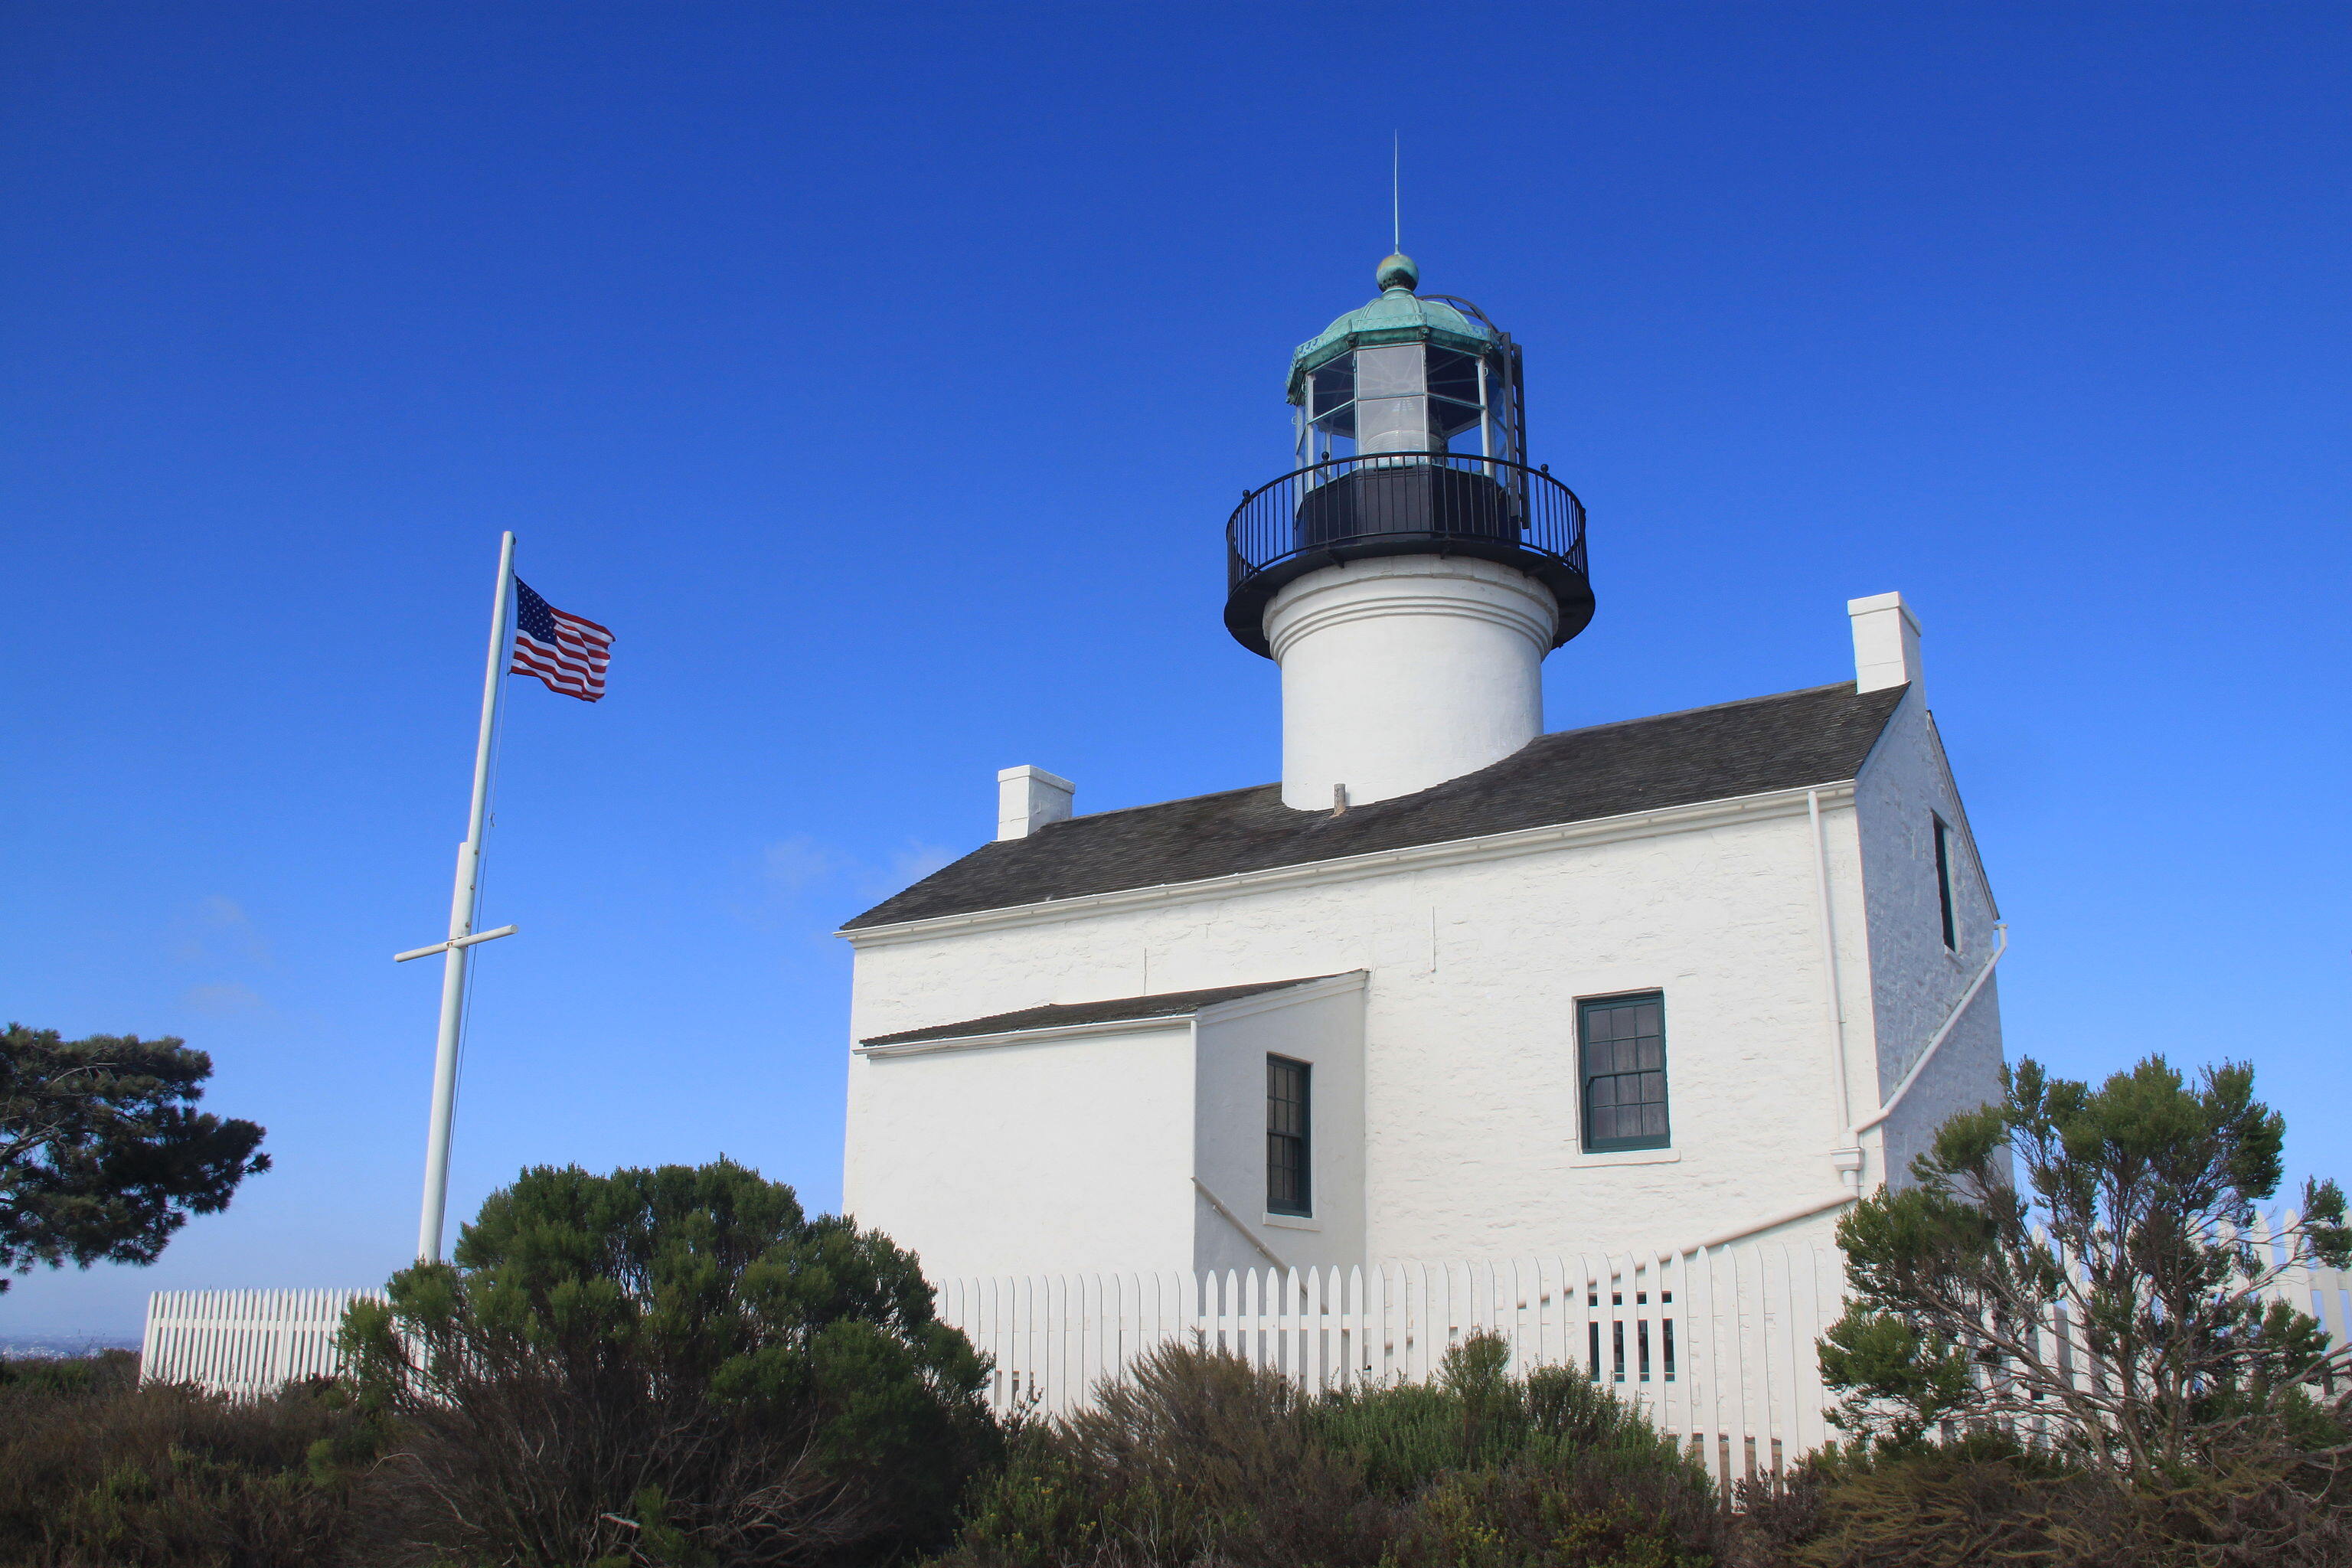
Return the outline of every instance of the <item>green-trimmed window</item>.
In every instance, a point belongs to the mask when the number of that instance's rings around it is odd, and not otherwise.
[[[1305,1216],[1311,1215],[1310,1140],[1310,1064],[1271,1055],[1267,1057],[1267,1212],[1275,1214]]]
[[[1670,1144],[1662,994],[1649,994],[1580,1002],[1579,1011],[1583,1147],[1588,1152],[1664,1148]]]

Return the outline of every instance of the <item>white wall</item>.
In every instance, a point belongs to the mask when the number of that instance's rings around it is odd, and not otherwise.
[[[1364,1259],[1363,989],[1360,975],[1292,992],[1276,992],[1204,1011],[1196,1022],[1198,1104],[1195,1145],[1198,1176],[1286,1267],[1349,1267]],[[1266,1057],[1276,1055],[1310,1064],[1310,1216],[1275,1215],[1266,1212]],[[1268,1260],[1202,1199],[1196,1215],[1196,1269],[1243,1269],[1265,1267]]]
[[[853,1062],[852,1147],[845,1178],[845,1211],[918,1253],[929,1278],[1055,1270],[1089,1258],[1087,1267],[1145,1271],[1192,1268],[1192,1050],[1189,1020],[1176,1020],[1130,1033],[1085,1035],[1033,1043],[862,1057]]]
[[[1034,910],[1020,922],[858,936],[852,1028],[859,1037],[1029,1006],[1135,994],[1165,991],[1365,970],[1365,1252],[1370,1258],[1522,1255],[1655,1241],[1663,1226],[1698,1234],[1749,1222],[1840,1190],[1827,1154],[1843,1140],[1832,1084],[1811,834],[1801,794],[1713,826],[1306,885],[1221,885],[1146,906]],[[1648,988],[1665,993],[1674,1144],[1668,1151],[1586,1155],[1578,1147],[1575,999]],[[853,1064],[846,1204],[864,1216],[879,1129],[865,1124],[871,1062]],[[1832,805],[1829,839],[1838,900],[1849,913],[1861,910],[1860,860],[1851,809]],[[1867,1025],[1871,976],[1863,920],[1840,924],[1849,1017]],[[1825,1237],[1834,1216],[1777,1235],[1776,1240]],[[1868,1038],[1855,1046],[1857,1079],[1868,1077]],[[1063,1267],[1108,1267],[1108,1260],[1071,1255]]]
[[[1892,1093],[1994,950],[1998,916],[1919,686],[1908,691],[1857,782],[1856,803],[1867,912],[1876,1085],[1857,1109],[1864,1116]],[[1905,1184],[1913,1157],[1927,1148],[1935,1131],[1950,1114],[2000,1099],[2002,1054],[1997,978],[1985,985],[1896,1111],[1871,1139],[1864,1184]],[[1932,821],[1939,815],[1949,826],[1958,951],[1943,945]]]

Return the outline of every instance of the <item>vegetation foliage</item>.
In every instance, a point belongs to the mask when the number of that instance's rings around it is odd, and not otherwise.
[[[989,1368],[933,1311],[914,1258],[841,1218],[804,1216],[790,1190],[739,1167],[528,1171],[464,1230],[453,1264],[410,1268],[343,1325],[350,1375],[247,1404],[132,1382],[129,1356],[0,1365],[0,1563],[39,1568],[666,1568],[743,1563],[867,1568],[933,1558],[934,1568],[2339,1568],[2352,1562],[2352,1364],[2278,1289],[2297,1269],[2352,1257],[2342,1194],[2328,1182],[2306,1184],[2299,1215],[2272,1234],[2254,1227],[2282,1179],[2283,1120],[2254,1099],[2250,1070],[2223,1065],[2191,1080],[2154,1058],[2094,1089],[2020,1064],[2000,1104],[1954,1118],[1914,1167],[1915,1184],[1860,1203],[1842,1224],[1851,1305],[1820,1352],[1850,1440],[1722,1501],[1702,1469],[1611,1390],[1566,1367],[1510,1373],[1505,1342],[1478,1335],[1453,1347],[1433,1383],[1312,1394],[1233,1354],[1180,1343],[1150,1353],[1071,1417],[993,1422],[980,1396]]]
[[[1897,1445],[1941,1426],[2033,1423],[2058,1434],[2069,1457],[2092,1468],[2145,1479],[2326,1434],[2312,1394],[2352,1376],[2352,1347],[2330,1347],[2318,1322],[2277,1295],[2291,1272],[2352,1260],[2344,1195],[2333,1182],[2310,1182],[2290,1223],[2261,1231],[2258,1208],[2281,1184],[2284,1119],[2252,1098],[2252,1069],[2235,1063],[2208,1069],[2194,1086],[2158,1057],[2101,1086],[2050,1078],[2031,1059],[2005,1074],[2005,1102],[1952,1118],[1914,1167],[1916,1184],[1863,1201],[1841,1223],[1852,1303],[1821,1352],[1827,1381],[1847,1393],[1839,1420],[1854,1432]]]
[[[36,1265],[152,1264],[190,1215],[222,1211],[243,1179],[268,1169],[268,1155],[257,1152],[265,1130],[250,1121],[224,1119],[195,1110],[212,1069],[210,1058],[176,1037],[96,1037],[72,1041],[12,1023],[0,1032],[0,1292],[8,1289],[8,1273],[28,1273]]]
[[[1812,1464],[1786,1495],[1759,1500],[1757,1520],[1791,1541],[1788,1561],[1803,1563],[2352,1563],[2352,1347],[2334,1345],[2281,1287],[2305,1268],[2343,1267],[2352,1254],[2344,1195],[2333,1182],[2306,1183],[2296,1215],[2265,1228],[2259,1209],[2281,1186],[2284,1119],[2254,1098],[2252,1068],[2227,1063],[2189,1080],[2158,1057],[2093,1089],[2024,1062],[2006,1076],[2004,1101],[1951,1119],[1914,1166],[1915,1184],[1864,1200],[1840,1224],[1850,1286],[1848,1310],[1821,1345],[1824,1380],[1845,1396],[1834,1416],[1856,1442]]]
[[[997,1430],[979,1395],[986,1368],[961,1333],[940,1322],[914,1258],[839,1217],[806,1218],[790,1188],[724,1162],[593,1175],[577,1169],[536,1168],[488,1200],[446,1265],[417,1265],[393,1277],[389,1302],[354,1305],[343,1334],[363,1404],[393,1419],[394,1440],[366,1501],[373,1545],[384,1561],[503,1565],[606,1563],[856,1563],[900,1554],[943,1540],[962,1483],[996,1452]]]
[[[294,1387],[269,1400],[240,1403],[184,1388],[136,1386],[136,1356],[115,1351],[96,1357],[20,1361],[0,1364],[0,1561],[16,1568],[320,1568],[340,1562],[350,1536],[352,1494],[377,1438],[346,1394],[324,1383]]]
[[[1104,1387],[1093,1407],[1066,1419],[1028,1424],[1015,1437],[1006,1468],[979,1485],[947,1568],[1295,1568],[1306,1564],[1449,1568],[1580,1568],[1609,1564],[1688,1568],[1715,1562],[1727,1527],[1704,1473],[1612,1394],[1570,1368],[1550,1368],[1511,1378],[1504,1341],[1479,1335],[1452,1348],[1437,1382],[1314,1395],[1228,1352],[1170,1344],[1140,1360],[1126,1381]]]

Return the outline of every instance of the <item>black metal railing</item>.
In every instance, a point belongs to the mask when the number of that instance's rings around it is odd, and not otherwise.
[[[1586,577],[1584,506],[1571,490],[1544,469],[1501,458],[1434,451],[1364,455],[1312,464],[1246,493],[1228,521],[1229,626],[1244,645],[1265,653],[1259,618],[1273,593],[1286,582],[1324,565],[1382,555],[1427,553],[1478,556],[1519,566],[1549,583],[1561,602],[1560,642],[1577,634],[1590,619],[1591,598]]]

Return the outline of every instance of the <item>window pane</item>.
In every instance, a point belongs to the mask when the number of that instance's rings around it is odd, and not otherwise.
[[[1427,389],[1433,394],[1473,405],[1473,420],[1479,395],[1477,363],[1471,355],[1430,347],[1426,352]]]
[[[1423,400],[1418,396],[1360,399],[1354,406],[1359,450],[1365,453],[1424,450],[1429,447],[1429,440]]]
[[[1313,413],[1318,416],[1350,400],[1354,394],[1353,369],[1349,358],[1343,357],[1312,373]]]
[[[1648,996],[1582,1005],[1580,1014],[1584,1140],[1588,1149],[1664,1147],[1670,1142],[1662,998]]]
[[[1272,1056],[1267,1058],[1267,1173],[1266,1205],[1269,1212],[1302,1215],[1311,1213],[1309,1148],[1310,1119],[1310,1065]]]
[[[1423,349],[1418,343],[1361,349],[1356,353],[1355,392],[1359,398],[1416,396],[1423,392]]]

